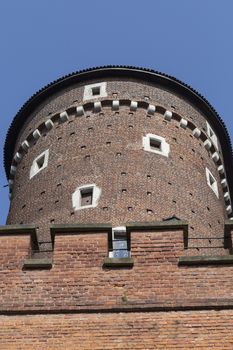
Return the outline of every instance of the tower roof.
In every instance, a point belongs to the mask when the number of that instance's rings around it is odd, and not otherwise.
[[[29,116],[35,109],[40,104],[49,96],[68,86],[87,81],[91,79],[118,78],[138,79],[153,84],[158,84],[186,98],[200,109],[204,114],[216,131],[221,144],[226,171],[228,179],[233,175],[233,158],[231,142],[228,132],[223,121],[211,104],[200,94],[195,90],[186,84],[176,78],[160,72],[149,69],[129,66],[103,66],[74,72],[58,79],[44,87],[36,93],[23,105],[14,118],[8,130],[5,142],[4,151],[4,165],[7,177],[9,177],[10,168],[13,156],[18,133],[21,128]],[[229,181],[231,195],[233,196],[233,187]]]

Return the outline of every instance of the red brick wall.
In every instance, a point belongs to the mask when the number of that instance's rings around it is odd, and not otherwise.
[[[116,269],[112,268],[103,268],[104,259],[107,255],[107,233],[73,235],[69,236],[57,236],[55,240],[55,248],[53,256],[53,268],[49,270],[22,270],[23,261],[28,255],[28,238],[0,238],[6,254],[0,254],[0,311],[13,310],[17,311],[38,310],[51,310],[59,312],[59,310],[108,310],[112,308],[122,309],[165,308],[173,307],[180,308],[215,306],[231,307],[233,303],[231,298],[233,285],[232,278],[233,266],[178,266],[179,257],[184,254],[183,234],[180,230],[172,232],[133,232],[131,236],[132,255],[134,262],[133,268]]]
[[[168,350],[181,349],[185,350],[190,349],[227,349],[232,350],[233,346],[233,337],[232,333],[233,323],[233,310],[224,310],[220,311],[213,310],[209,311],[165,312],[154,313],[152,312],[144,313],[123,313],[47,315],[13,316],[0,316],[0,350],[98,350],[117,350],[130,349],[145,350],[164,349]]]
[[[134,260],[134,268],[103,268],[103,262],[107,254],[107,233],[56,236],[53,258],[54,262],[52,270],[22,270],[23,260],[29,256],[29,236],[10,236],[0,237],[0,350],[18,349],[29,350],[84,349],[188,349],[233,349],[233,337],[231,333],[233,323],[233,310],[216,311],[217,308],[232,308],[233,266],[178,267],[178,259],[184,253],[183,232],[178,231],[148,232],[132,232],[131,237],[132,256]]]
[[[130,112],[129,108],[121,107],[119,114],[115,114],[109,107],[104,107],[101,113],[88,113],[88,119],[85,115],[76,119],[74,115],[69,122],[56,126],[31,147],[18,166],[14,185],[12,202],[7,223],[35,223],[39,228],[39,240],[48,240],[49,234],[48,229],[49,223],[97,223],[108,222],[115,226],[122,225],[130,221],[156,221],[174,215],[190,223],[190,254],[204,254],[209,250],[208,254],[226,254],[222,245],[223,226],[226,215],[220,176],[215,163],[201,141],[196,139],[188,129],[182,129],[177,121],[165,122],[162,113],[158,111],[152,118],[148,118],[145,110],[140,108],[135,112]],[[150,102],[170,109],[172,105],[181,116],[192,121],[200,128],[206,128],[204,116],[193,106],[175,94],[159,88],[137,82],[111,81],[107,86],[109,99],[117,92],[117,98],[142,99],[148,94]],[[28,126],[20,139],[18,144],[48,116],[48,112],[58,112],[62,106],[67,107],[75,100],[82,101],[83,88],[76,87],[55,97],[35,115],[33,119],[28,121]],[[74,212],[72,205],[72,194],[76,188],[87,183],[96,183],[103,191],[97,208]],[[171,148],[169,158],[143,151],[142,139],[147,133],[152,133],[165,137]],[[29,175],[31,164],[36,157],[48,148],[50,151],[48,167],[30,180]],[[219,200],[207,184],[205,170],[207,166],[218,181]],[[202,239],[208,237],[212,238],[207,245],[207,250],[199,248],[206,245]],[[122,189],[127,189],[123,194]]]

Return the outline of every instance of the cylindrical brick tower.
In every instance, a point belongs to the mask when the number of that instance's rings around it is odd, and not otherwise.
[[[223,242],[218,240],[219,232],[223,232],[224,220],[231,215],[231,183],[227,180],[232,174],[232,157],[230,141],[223,123],[215,111],[205,99],[189,87],[174,78],[153,71],[128,67],[104,67],[72,74],[49,85],[33,96],[18,113],[13,121],[8,133],[5,146],[5,167],[9,182],[11,203],[7,224],[36,224],[40,241],[48,241],[48,228],[51,223],[110,223],[114,226],[121,226],[132,221],[148,222],[168,219],[174,217],[189,222],[189,248],[203,251],[206,246],[224,254]],[[202,243],[207,236],[210,240],[207,245]],[[83,200],[90,201],[89,205],[84,204]]]
[[[11,205],[6,225],[0,227],[0,350],[61,350],[66,349],[99,350],[136,349],[141,350],[168,349],[232,349],[233,302],[232,297],[233,252],[232,243],[233,228],[231,200],[233,192],[232,182],[233,162],[230,139],[223,122],[211,105],[193,89],[174,78],[157,72],[138,68],[108,66],[71,74],[52,83],[34,95],[20,110],[10,126],[5,145],[5,168],[9,183]]]

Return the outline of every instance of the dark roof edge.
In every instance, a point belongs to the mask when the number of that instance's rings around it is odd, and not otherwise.
[[[108,77],[122,77],[135,78],[148,81],[152,83],[158,83],[175,91],[186,97],[203,111],[205,115],[211,122],[218,135],[222,147],[225,166],[228,180],[233,173],[233,160],[231,142],[228,132],[223,121],[211,104],[199,93],[188,85],[172,76],[151,69],[129,66],[110,66],[97,67],[74,72],[58,79],[44,87],[32,96],[21,108],[14,118],[8,130],[4,148],[4,165],[7,177],[9,176],[10,167],[14,153],[15,144],[18,132],[22,127],[27,118],[33,111],[37,105],[50,95],[56,92],[60,89],[78,82],[80,82],[92,79]],[[230,192],[233,196],[233,187]]]

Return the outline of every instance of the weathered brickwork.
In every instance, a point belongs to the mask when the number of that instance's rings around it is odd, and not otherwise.
[[[63,310],[94,310],[125,309],[130,310],[147,307],[152,308],[166,308],[170,307],[179,308],[214,306],[221,306],[228,307],[233,306],[232,297],[232,266],[179,266],[179,259],[184,253],[183,231],[173,231],[149,232],[131,232],[131,251],[134,264],[133,268],[103,268],[104,260],[108,254],[107,233],[78,234],[63,236],[56,236],[53,257],[53,266],[51,270],[23,270],[23,263],[30,253],[30,242],[28,236],[18,237],[1,237],[1,253],[0,257],[1,278],[0,313],[9,310],[21,312],[37,310],[50,310],[54,311]]]
[[[12,204],[7,223],[37,223],[39,228],[40,240],[48,240],[48,223],[87,222],[109,222],[116,226],[124,224],[130,221],[142,221],[161,220],[174,215],[183,220],[187,220],[190,224],[190,254],[196,254],[196,246],[203,255],[206,251],[205,247],[213,253],[225,254],[223,247],[223,226],[226,215],[220,175],[214,162],[200,140],[196,139],[190,131],[182,129],[176,121],[166,122],[158,112],[153,117],[149,117],[144,110],[140,109],[133,113],[127,108],[121,108],[120,112],[114,112],[109,108],[104,108],[99,114],[92,113],[79,118],[73,116],[70,121],[55,127],[44,137],[40,138],[24,157],[18,167],[14,186]],[[89,210],[75,211],[72,206],[72,194],[77,187],[89,183],[95,183],[103,190],[98,207]],[[142,138],[149,132],[166,138],[171,150],[168,158],[143,150]],[[50,151],[48,167],[35,177],[29,178],[30,167],[34,159],[46,149]],[[205,170],[206,166],[217,180],[220,198],[217,197],[207,184]],[[207,236],[212,238],[207,244],[204,240]],[[160,203],[167,203],[163,207]],[[18,205],[19,199],[22,205]]]
[[[71,76],[46,88],[26,104],[14,121],[8,134],[5,149],[5,166],[9,181],[11,204],[6,226],[0,228],[0,350],[121,349],[233,349],[233,314],[232,283],[233,265],[232,245],[233,227],[230,198],[232,169],[231,149],[224,125],[210,105],[199,95],[175,79],[155,73],[153,77],[146,71],[129,68],[127,72],[116,67],[102,72],[86,72],[86,78]],[[165,139],[170,148],[168,156],[144,150],[143,138],[149,133]],[[107,96],[82,101],[85,85],[106,81]],[[117,231],[125,245],[127,239],[127,258],[112,257],[113,237],[112,227],[126,226]],[[96,201],[96,207],[81,208],[74,194],[77,189],[88,184],[99,190],[95,194],[86,192],[87,201]],[[219,149],[217,153],[214,144],[208,149],[207,120],[217,136]],[[31,168],[34,160],[47,150],[48,164],[37,162],[37,170]],[[171,120],[164,118],[165,111],[173,112]],[[14,149],[10,145],[13,136],[17,141]],[[206,167],[211,173],[207,183]],[[76,106],[84,106],[77,113]],[[43,123],[48,120],[49,128]]]
[[[139,350],[170,349],[216,349],[220,350],[225,349],[231,350],[233,347],[233,338],[232,334],[233,320],[233,312],[230,310],[216,311],[209,311],[176,312],[142,313],[132,313],[88,314],[45,315],[15,316],[0,316],[0,331],[1,337],[0,350],[64,350],[74,350],[80,349],[84,350],[135,349]]]

